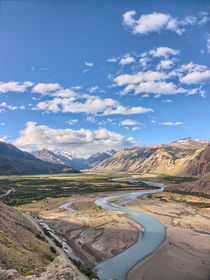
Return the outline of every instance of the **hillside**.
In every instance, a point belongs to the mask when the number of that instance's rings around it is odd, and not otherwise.
[[[169,172],[174,175],[189,175],[187,176],[194,175],[198,175],[203,176],[210,172],[210,144],[202,148],[197,151],[192,155],[187,157],[170,171],[169,169]]]
[[[55,256],[51,251],[49,244],[43,241],[37,237],[38,233],[35,227],[24,217],[22,213],[0,202],[0,267],[7,269],[13,268],[14,269],[21,273],[25,273],[30,270],[40,266],[42,267],[46,265],[52,261]]]
[[[22,151],[14,146],[15,145],[8,144],[4,142],[0,142],[0,175],[25,174],[43,174],[52,173],[75,172],[77,171],[65,165],[61,164],[54,164],[42,161],[42,160],[36,158],[32,155],[29,153]]]
[[[112,157],[105,160],[96,167],[96,171],[117,172],[127,172],[150,173],[150,174],[155,173],[159,174],[162,173],[167,173],[168,170],[172,170],[174,168],[178,165],[181,167],[183,162],[185,162],[185,159],[191,159],[195,154],[197,150],[202,149],[208,145],[207,141],[189,138],[185,138],[171,143],[159,145],[149,146],[136,147],[129,149],[123,149]],[[197,174],[200,172],[197,166]],[[194,158],[196,162],[199,158]],[[200,161],[205,158],[203,156]],[[194,162],[191,166],[196,164]]]

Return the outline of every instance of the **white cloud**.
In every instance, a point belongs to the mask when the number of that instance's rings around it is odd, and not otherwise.
[[[163,57],[167,58],[171,55],[177,55],[181,52],[179,50],[171,49],[173,48],[163,47],[158,47],[158,48],[151,50],[148,52],[149,54],[155,57]]]
[[[160,123],[160,125],[173,126],[177,126],[183,124],[182,122],[162,122],[164,123]]]
[[[117,84],[118,86],[122,86],[128,84],[136,84],[140,82],[147,81],[157,81],[162,80],[167,78],[169,76],[165,73],[161,72],[157,72],[149,70],[150,71],[144,72],[139,72],[132,74],[125,74],[117,76],[114,80]]]
[[[111,57],[113,58],[109,58],[108,57],[107,62],[115,63],[119,60],[118,56],[117,58],[115,57]]]
[[[181,20],[177,20],[179,19],[173,17],[169,14],[160,13],[154,12],[150,14],[143,14],[137,19],[133,18],[136,14],[137,13],[133,10],[134,11],[129,11],[123,14],[123,24],[129,28],[131,29],[132,33],[137,34],[147,34],[151,32],[171,31],[175,32],[180,35],[185,31],[184,26],[191,25],[195,25],[197,21],[196,17],[191,16],[187,16],[183,19]]]
[[[136,131],[142,128],[135,126],[137,127],[134,127],[130,130],[135,131]]]
[[[150,112],[153,112],[154,110],[150,108],[140,107],[142,106],[136,107],[127,108],[125,107],[120,105],[115,108],[116,109],[111,109],[109,108],[104,111],[103,115],[108,116],[106,115],[111,115],[118,114],[125,115],[142,114]]]
[[[80,113],[106,115],[120,114],[124,115],[129,114],[127,115],[134,114],[140,114],[154,111],[150,108],[138,107],[133,107],[129,108],[121,105],[118,101],[108,98],[102,99],[97,96],[87,95],[89,94],[77,95],[76,94],[68,97],[59,96],[52,99],[43,101],[38,103],[36,107],[37,110],[41,110],[48,111],[56,113],[58,112],[69,113]],[[57,93],[54,94],[57,95]]]
[[[45,125],[38,126],[35,122],[28,122],[25,129],[20,132],[20,137],[14,141],[15,145],[23,147],[48,148],[55,149],[63,149],[69,152],[74,155],[81,156],[86,156],[95,153],[100,152],[104,152],[111,149],[118,150],[124,147],[129,147],[135,144],[133,138],[127,138],[119,134],[109,131],[105,129],[92,130],[86,129],[75,130],[69,129],[53,129]]]
[[[0,105],[0,113],[2,113],[8,110],[12,111],[19,110],[25,110],[25,107],[23,106],[19,106],[9,105],[5,102],[2,102]]]
[[[85,60],[84,64],[88,67],[90,68],[93,67],[94,64],[91,62],[86,62]]]
[[[73,125],[77,123],[78,123],[79,120],[77,119],[71,119],[66,122],[67,123],[70,125]]]
[[[153,81],[145,81],[147,82],[143,82],[136,86],[135,87],[135,94],[144,93],[149,93],[157,95],[171,95],[181,93],[187,93],[187,91],[186,89],[177,87],[174,83],[170,82],[158,81],[159,82]]]
[[[1,126],[5,126],[5,123],[3,122],[0,123]]]
[[[174,64],[174,60],[170,59],[166,59],[168,60],[161,60],[159,64],[157,66],[157,70],[161,70],[168,69],[172,68],[172,67]]]
[[[123,126],[132,126],[137,125],[140,123],[134,120],[128,119],[126,119],[124,120],[119,123]]]
[[[37,85],[32,88],[32,92],[34,93],[38,93],[43,94],[43,95],[48,94],[57,90],[61,89],[61,86],[57,83],[38,83]]]
[[[126,56],[122,57],[119,63],[122,65],[125,65],[130,64],[136,61],[135,60],[133,57],[132,57],[128,55],[124,55]]]
[[[199,22],[200,25],[204,24],[210,21],[210,15],[209,11],[202,11],[199,13],[201,18]]]
[[[82,89],[82,86],[75,86],[70,88],[73,90],[78,90]]]
[[[182,83],[189,84],[198,84],[206,81],[210,81],[210,70],[206,70],[201,72],[200,71],[196,71],[189,73],[183,77],[180,78],[180,82]]]
[[[114,79],[118,86],[126,86],[123,91],[122,93],[126,94],[127,93],[133,90],[135,94],[143,93],[146,94],[150,93],[155,95],[168,94],[168,95],[182,93],[187,93],[187,90],[183,88],[178,87],[172,82],[165,82],[164,80],[170,77],[171,76],[163,72],[148,71],[146,72],[140,72],[132,74],[125,74],[118,76]]]
[[[174,102],[170,99],[166,99],[161,102],[165,103],[170,103]]]
[[[207,52],[210,53],[210,33],[208,34],[207,35],[207,43],[206,41]]]
[[[95,92],[100,88],[97,86],[95,86],[90,88],[87,90],[91,93]]]
[[[25,92],[27,88],[32,86],[33,84],[33,83],[28,81],[26,82],[22,82],[24,83],[11,81],[9,82],[0,82],[0,93],[13,92]]]

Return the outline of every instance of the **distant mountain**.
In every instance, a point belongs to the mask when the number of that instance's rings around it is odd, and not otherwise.
[[[35,157],[40,159],[40,160],[56,164],[62,164],[66,165],[70,167],[71,166],[71,162],[72,158],[71,154],[66,153],[64,154],[57,152],[53,152],[47,149],[44,149],[40,150],[32,151],[31,154]]]
[[[186,138],[171,143],[151,146],[139,146],[129,149],[123,149],[117,153],[113,156],[107,159],[102,162],[95,168],[97,171],[118,172],[126,172],[149,173],[155,173],[159,174],[162,173],[166,173],[174,168],[178,165],[185,161],[183,160],[189,158],[195,154],[197,150],[203,148],[207,146],[209,142],[197,139]]]
[[[8,144],[4,142],[0,142],[0,175],[23,174],[36,174],[59,173],[64,173],[78,172],[78,171],[68,167],[67,165],[61,164],[54,164],[40,160],[35,157],[29,153],[27,152],[22,151],[14,146],[15,145]]]
[[[113,150],[112,150],[101,153],[97,153],[92,155],[88,158],[86,159],[73,157],[70,153],[64,152],[53,152],[47,149],[41,149],[43,150],[32,151],[31,154],[37,158],[41,159],[41,160],[45,161],[56,164],[54,163],[64,164],[72,168],[83,170],[84,169],[89,169],[96,166],[101,162],[106,159],[112,156],[117,152]]]
[[[103,161],[111,157],[115,154],[116,154],[116,151],[114,150],[108,150],[108,151],[101,153],[97,153],[90,156],[86,161],[88,163],[89,167],[95,167]]]
[[[209,141],[200,139],[194,139],[190,137],[186,138],[185,138],[172,142],[173,143],[169,143],[169,145],[174,146],[181,147],[183,147],[196,148],[194,149],[198,148],[198,149],[203,147],[210,143]]]

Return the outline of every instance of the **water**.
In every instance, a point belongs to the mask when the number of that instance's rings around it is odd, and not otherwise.
[[[153,253],[161,244],[165,240],[166,234],[166,229],[164,225],[159,221],[150,215],[146,214],[133,210],[127,208],[122,206],[115,203],[110,203],[107,201],[119,198],[124,198],[128,201],[134,200],[138,196],[153,193],[162,192],[164,188],[162,188],[162,184],[145,181],[143,182],[154,186],[161,187],[160,189],[145,191],[136,192],[120,195],[102,198],[95,201],[96,205],[103,207],[103,208],[115,211],[121,211],[127,214],[128,217],[138,223],[144,227],[145,231],[143,235],[139,234],[137,242],[132,246],[126,250],[119,254],[96,265],[94,269],[95,269],[100,280],[109,280],[113,279],[118,280],[125,280],[128,272],[133,267],[138,263],[149,255]]]

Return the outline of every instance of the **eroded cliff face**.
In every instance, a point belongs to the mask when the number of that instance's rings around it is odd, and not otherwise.
[[[66,256],[62,255],[55,258],[54,261],[47,266],[45,270],[44,268],[37,269],[32,272],[35,275],[21,276],[15,269],[5,270],[1,268],[0,269],[0,279],[3,280],[56,280],[87,280],[88,278],[80,272],[77,268]]]

